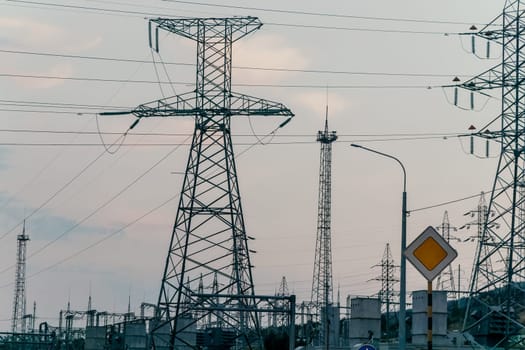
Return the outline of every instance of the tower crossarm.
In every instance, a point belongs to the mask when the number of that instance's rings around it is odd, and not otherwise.
[[[460,84],[453,85],[445,87],[456,87],[483,94],[482,90],[489,90],[499,88],[506,86],[512,86],[515,82],[504,79],[504,75],[502,73],[502,64],[499,64],[478,75]],[[512,75],[512,72],[507,73]]]
[[[225,115],[236,116],[234,115],[251,116],[278,116],[293,117],[294,115],[291,110],[281,103],[237,93],[231,93],[231,108],[227,109],[217,104],[214,104],[212,99],[207,99],[207,105],[212,105],[212,108],[201,108],[197,107],[197,98],[193,92],[188,93],[154,101],[140,105],[131,111],[123,112],[104,112],[99,114],[104,115],[112,115],[133,114],[138,118],[161,117],[186,116],[204,116]]]
[[[246,95],[237,93],[231,93],[231,103],[232,105],[230,111],[231,115],[248,115],[271,116],[279,116],[292,117],[295,115],[286,107],[280,103]]]
[[[225,27],[231,30],[231,40],[234,42],[256,30],[262,27],[261,21],[256,17],[235,17],[231,18],[186,18],[188,19],[161,18],[151,19],[150,24],[156,24],[158,28],[171,32],[195,41],[202,40],[203,28],[206,28],[206,40],[220,39],[224,38]]]

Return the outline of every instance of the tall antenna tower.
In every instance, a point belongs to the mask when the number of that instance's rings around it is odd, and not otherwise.
[[[329,312],[328,307],[332,305],[333,299],[332,265],[331,244],[331,174],[332,152],[332,143],[337,140],[336,131],[329,131],[328,126],[328,105],[326,108],[325,127],[324,131],[318,131],[317,141],[321,143],[318,206],[317,232],[311,301],[317,320],[321,322],[322,330],[320,333],[320,345],[324,345],[328,348],[329,330],[329,324],[328,320]]]
[[[438,290],[447,291],[451,294],[448,295],[457,296],[457,291],[456,284],[454,278],[454,274],[453,269],[450,263],[446,269],[437,277],[436,288]],[[450,231],[456,231],[457,229],[451,225],[449,220],[448,211],[445,211],[443,217],[441,225],[436,227],[443,237],[448,244],[452,238],[457,240],[457,238],[451,235]]]
[[[395,263],[391,251],[389,243],[387,243],[380,264],[373,266],[376,267],[381,267],[381,275],[378,277],[373,279],[381,282],[381,289],[378,294],[380,300],[383,306],[383,309],[386,315],[385,329],[388,337],[390,334],[390,318],[392,306],[395,301],[394,285],[400,281],[395,276],[395,271],[398,266]]]
[[[231,18],[200,18],[180,19],[160,18],[149,20],[150,46],[158,51],[158,30],[165,30],[194,41],[197,47],[196,64],[196,87],[190,92],[141,105],[131,112],[138,118],[131,128],[142,118],[189,116],[195,117],[195,127],[177,212],[158,299],[159,322],[153,329],[153,346],[174,348],[185,347],[196,348],[196,334],[199,318],[205,319],[209,315],[212,323],[225,324],[234,335],[235,341],[241,346],[251,343],[253,337],[248,334],[258,334],[258,322],[255,308],[252,268],[242,208],[230,128],[232,115],[281,116],[289,118],[278,127],[284,126],[294,114],[282,104],[237,93],[231,91],[232,55],[233,43],[260,28],[262,24],[256,17],[235,17]],[[199,294],[197,289],[202,275],[203,285],[211,285],[215,276],[217,289],[213,295]],[[105,115],[118,115],[126,112],[110,112]]]
[[[469,90],[471,95],[471,109],[474,103],[474,93],[487,94],[483,91],[501,88],[502,111],[500,117],[500,129],[490,124],[479,131],[476,135],[489,139],[497,139],[501,144],[500,157],[487,211],[494,212],[494,216],[487,216],[484,223],[474,264],[474,269],[470,284],[469,297],[464,320],[464,331],[470,331],[475,334],[478,342],[489,347],[511,348],[522,339],[514,336],[525,332],[525,326],[517,317],[524,311],[523,302],[524,297],[523,284],[525,280],[524,251],[523,247],[525,240],[524,224],[521,219],[525,198],[521,189],[525,182],[525,113],[523,101],[525,100],[525,85],[523,81],[525,74],[525,59],[522,50],[525,44],[525,36],[523,32],[525,25],[524,9],[520,0],[506,0],[503,13],[479,31],[473,25],[471,34],[474,53],[476,37],[486,41],[487,56],[490,56],[490,43],[496,43],[502,45],[502,62],[483,73],[457,86]]]
[[[12,332],[15,333],[25,332],[24,317],[26,313],[26,265],[27,243],[29,241],[29,237],[26,233],[25,219],[24,219],[22,234],[17,235],[17,258],[15,276],[15,283],[13,307],[12,326]]]

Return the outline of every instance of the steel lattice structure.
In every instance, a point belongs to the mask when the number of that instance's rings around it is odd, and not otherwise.
[[[232,43],[260,28],[262,24],[256,17],[236,17],[232,18],[201,18],[179,19],[160,18],[149,20],[150,44],[158,51],[158,30],[164,30],[197,42],[196,88],[191,92],[140,105],[130,112],[138,118],[131,128],[142,118],[157,117],[191,116],[195,118],[195,128],[163,276],[158,302],[157,324],[153,325],[153,346],[157,348],[195,349],[199,347],[196,340],[199,326],[203,324],[212,325],[226,329],[236,345],[249,347],[252,342],[259,342],[258,334],[257,305],[268,298],[257,299],[254,292],[250,254],[243,214],[230,129],[230,117],[236,115],[284,116],[289,118],[282,126],[293,116],[292,112],[282,104],[237,93],[231,91],[232,56]],[[199,292],[199,286],[213,286],[212,294]],[[101,113],[111,115],[125,114],[125,112]]]
[[[464,330],[474,334],[478,342],[488,347],[497,347],[512,348],[522,339],[516,335],[525,334],[525,327],[520,318],[524,311],[525,286],[524,249],[525,235],[523,217],[523,212],[525,198],[521,189],[525,183],[525,86],[522,81],[525,76],[525,58],[522,49],[525,44],[525,23],[524,10],[520,0],[507,0],[502,14],[481,30],[471,34],[474,42],[475,37],[487,39],[487,50],[491,42],[502,45],[502,63],[458,86],[471,91],[471,106],[475,93],[493,89],[501,89],[502,110],[500,118],[501,130],[491,131],[486,127],[477,134],[485,138],[498,139],[501,143],[501,151],[487,211],[495,215],[487,215],[483,224],[471,279],[468,304],[465,315]]]
[[[437,278],[436,285],[436,289],[445,291],[449,292],[449,295],[455,296],[457,290],[454,278],[452,264],[449,264]],[[448,211],[445,211],[443,217],[441,225],[436,227],[443,237],[446,242],[450,242],[451,239],[455,239],[455,237],[450,235],[450,231],[456,229],[455,227],[451,226],[448,215]]]
[[[321,323],[322,330],[320,333],[320,345],[326,345],[326,340],[329,333],[329,325],[327,321],[328,307],[332,305],[333,299],[332,262],[331,245],[331,175],[332,153],[332,143],[337,140],[336,131],[329,131],[328,126],[328,120],[326,115],[324,131],[318,131],[317,141],[321,143],[320,162],[319,188],[318,199],[317,236],[316,242],[311,299],[314,314]],[[321,312],[325,311],[324,318]]]
[[[24,317],[26,314],[26,266],[27,244],[29,237],[26,233],[25,221],[24,220],[22,234],[17,235],[17,256],[15,276],[14,301],[13,302],[12,331],[14,333],[21,333],[26,331],[25,326]]]
[[[390,335],[390,324],[391,308],[395,301],[394,285],[400,281],[395,275],[395,271],[399,266],[395,264],[391,251],[389,243],[387,242],[380,264],[373,266],[376,267],[381,267],[381,275],[373,280],[381,282],[381,288],[378,294],[383,309],[386,315],[385,324],[385,332],[388,338]]]

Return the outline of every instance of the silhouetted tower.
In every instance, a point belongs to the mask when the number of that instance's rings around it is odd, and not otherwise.
[[[398,267],[395,263],[391,252],[389,243],[387,243],[381,260],[380,264],[373,266],[376,267],[381,267],[381,275],[373,280],[380,281],[381,283],[381,289],[378,293],[378,296],[381,302],[383,311],[386,315],[385,322],[385,330],[388,338],[390,335],[390,318],[392,307],[395,301],[394,285],[400,281],[396,276],[395,272]]]
[[[287,315],[286,313],[282,314],[277,313],[273,313],[272,325],[277,327],[281,326],[285,326],[287,322]],[[287,282],[285,276],[283,276],[280,283],[279,289],[276,293],[276,296],[282,297],[290,295]],[[282,300],[278,300],[275,305],[279,308],[282,308],[284,306],[284,302]]]
[[[159,28],[194,41],[197,47],[196,64],[196,87],[190,92],[142,105],[131,112],[138,118],[132,127],[142,118],[190,116],[195,117],[195,127],[178,207],[158,300],[159,322],[153,329],[153,345],[172,348],[181,346],[196,347],[195,341],[190,339],[197,324],[196,310],[212,314],[216,321],[227,325],[235,334],[237,342],[250,342],[253,337],[247,338],[248,331],[258,330],[254,299],[254,291],[249,249],[242,209],[230,128],[231,117],[236,115],[281,116],[289,118],[278,127],[284,126],[294,114],[282,104],[233,92],[231,88],[232,56],[232,44],[261,27],[262,23],[256,17],[235,17],[231,18],[201,18],[179,19],[159,18],[150,20],[150,46],[158,51],[158,34]],[[218,278],[216,296],[200,296],[196,287],[202,275],[204,285],[211,284],[214,277]],[[168,330],[170,334],[168,343],[164,335]],[[122,112],[106,113],[106,115],[125,114]]]
[[[464,240],[467,241],[467,240],[476,242],[476,250],[475,257],[482,256],[488,257],[486,259],[472,266],[471,279],[471,283],[483,284],[489,282],[488,280],[482,281],[479,277],[476,281],[472,279],[476,276],[476,271],[481,264],[481,269],[490,275],[494,274],[492,263],[492,258],[490,254],[489,244],[481,244],[482,239],[486,239],[488,236],[483,237],[483,235],[489,216],[494,215],[494,213],[489,213],[488,205],[487,205],[484,192],[481,192],[479,202],[476,208],[464,214],[466,217],[467,215],[475,219],[459,228],[461,229],[465,228],[469,230],[471,226],[476,226],[476,233]],[[489,224],[487,224],[495,227],[499,227],[499,225],[493,222]]]
[[[457,291],[456,284],[454,278],[453,266],[450,263],[437,278],[436,285],[436,290],[440,290],[447,291],[449,296],[457,296]],[[451,235],[451,231],[457,231],[456,227],[451,226],[448,215],[448,211],[445,211],[443,217],[441,225],[436,227],[437,231],[441,233],[446,242],[450,242],[450,240],[458,240],[455,236]]]
[[[521,217],[525,199],[520,189],[525,183],[525,111],[523,102],[525,98],[525,85],[523,81],[525,74],[525,57],[522,50],[525,44],[525,24],[524,9],[520,0],[506,0],[502,14],[482,29],[471,28],[472,47],[475,52],[475,40],[481,38],[485,41],[484,46],[489,57],[490,43],[496,43],[502,45],[502,63],[457,86],[471,91],[471,109],[474,105],[474,93],[480,92],[486,94],[495,89],[501,89],[502,112],[499,119],[500,125],[490,124],[480,130],[476,135],[489,139],[498,140],[501,144],[500,156],[488,207],[488,212],[494,212],[494,216],[486,216],[474,264],[474,269],[470,284],[469,299],[465,313],[464,330],[476,333],[478,342],[491,347],[511,348],[521,337],[514,337],[525,332],[525,326],[518,317],[524,310],[523,304],[524,294],[522,284],[525,280],[525,274],[523,249],[525,232]]]
[[[12,333],[25,332],[24,317],[26,313],[26,266],[27,244],[29,237],[26,233],[25,220],[23,224],[22,234],[17,235],[17,256],[15,276],[14,301],[13,300]]]
[[[323,322],[323,320],[328,320],[328,307],[333,305],[333,296],[332,264],[331,243],[331,175],[332,153],[332,143],[337,140],[336,131],[329,131],[328,126],[328,105],[326,108],[325,127],[324,131],[318,131],[317,141],[321,143],[320,162],[319,188],[318,199],[317,236],[316,243],[311,300],[314,313],[317,317],[317,320],[321,322],[322,331],[320,333],[320,345],[328,346],[328,342],[329,326],[329,322]],[[320,314],[324,311],[324,315]]]

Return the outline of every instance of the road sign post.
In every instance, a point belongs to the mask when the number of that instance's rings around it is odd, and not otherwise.
[[[404,253],[406,257],[413,265],[427,280],[427,317],[428,321],[427,332],[427,344],[428,350],[432,350],[432,280],[436,277],[457,257],[457,253],[451,245],[430,225],[408,246]]]

